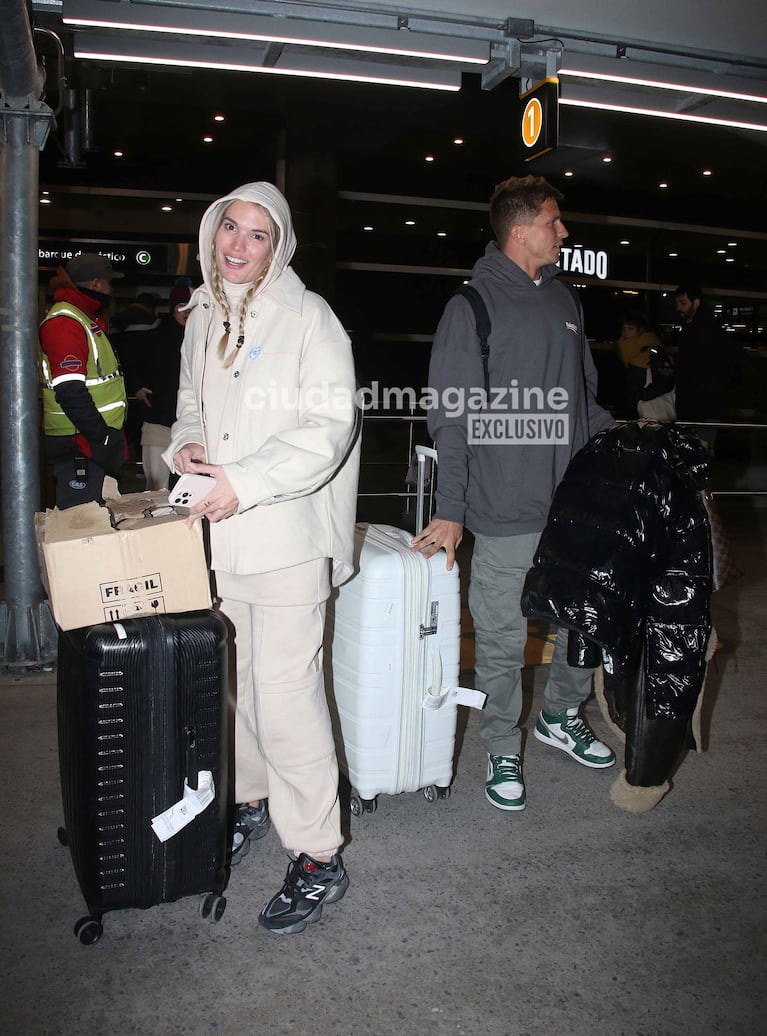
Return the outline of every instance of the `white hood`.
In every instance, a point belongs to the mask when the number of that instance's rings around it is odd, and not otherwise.
[[[212,242],[224,211],[233,202],[238,200],[258,204],[268,211],[279,228],[279,240],[274,252],[269,270],[258,290],[259,295],[287,269],[296,249],[296,240],[290,211],[287,201],[275,186],[267,182],[255,182],[238,187],[229,194],[215,201],[205,212],[201,221],[199,235],[199,256],[205,286],[212,296]]]

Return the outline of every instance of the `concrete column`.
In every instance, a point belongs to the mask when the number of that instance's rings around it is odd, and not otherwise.
[[[291,207],[298,246],[293,265],[307,287],[321,295],[332,305],[335,293],[337,214],[337,177],[336,158],[324,134],[302,120],[295,120],[288,125],[284,139],[285,192]]]

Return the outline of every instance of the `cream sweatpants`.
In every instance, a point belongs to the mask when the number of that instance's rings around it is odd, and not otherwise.
[[[326,602],[330,591],[328,558],[324,558],[281,570],[243,577],[217,571],[217,589],[221,599],[221,611],[234,624],[237,691],[235,718],[235,801],[252,803],[268,796],[271,819],[284,847],[293,853],[306,852],[315,857],[334,854],[341,844],[337,762],[324,684],[322,651]]]

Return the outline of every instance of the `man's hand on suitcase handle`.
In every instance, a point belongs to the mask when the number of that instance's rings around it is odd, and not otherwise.
[[[414,538],[411,543],[411,549],[423,552],[424,557],[429,558],[443,548],[447,551],[447,571],[452,570],[455,561],[456,551],[462,540],[464,527],[462,523],[435,518],[418,534]]]

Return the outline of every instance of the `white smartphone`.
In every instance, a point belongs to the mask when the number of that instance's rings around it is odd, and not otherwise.
[[[214,477],[203,474],[185,473],[179,479],[169,494],[169,503],[175,507],[189,508],[198,504],[205,500],[217,483]]]

